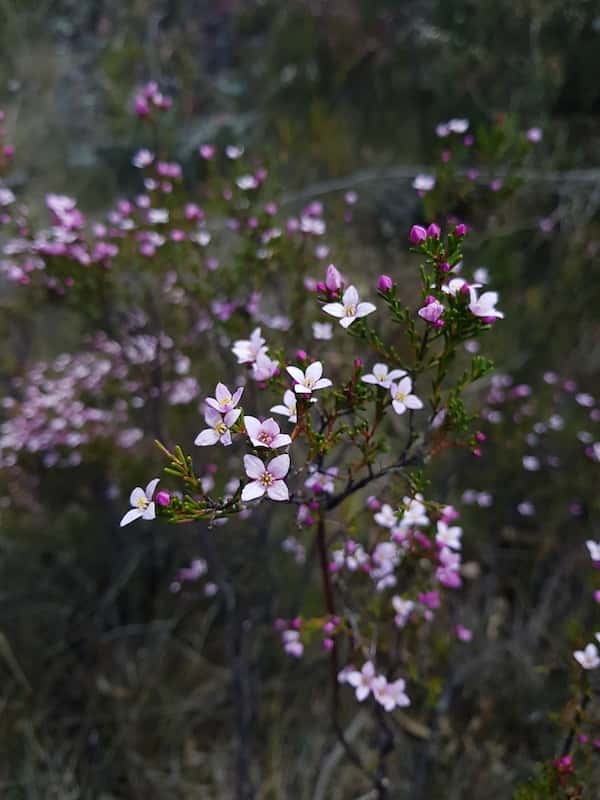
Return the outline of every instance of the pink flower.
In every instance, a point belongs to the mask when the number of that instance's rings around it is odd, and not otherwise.
[[[241,499],[245,502],[262,497],[266,492],[270,499],[277,501],[286,501],[289,497],[288,487],[283,479],[288,473],[290,465],[290,455],[284,454],[272,459],[266,466],[261,459],[251,455],[244,456],[244,465],[247,476],[253,479],[250,483],[246,484],[242,492]]]
[[[406,683],[403,679],[399,679],[392,683],[389,683],[384,676],[378,676],[373,682],[373,694],[375,699],[388,713],[397,707],[406,707],[410,705],[410,700],[405,692]]]
[[[340,325],[345,328],[349,327],[356,319],[361,318],[375,311],[376,307],[371,303],[367,302],[360,302],[358,292],[354,286],[349,286],[345,291],[342,298],[342,302],[330,303],[323,306],[323,311],[328,314],[340,320]]]
[[[252,443],[257,447],[267,447],[275,449],[291,444],[291,438],[289,435],[280,433],[279,425],[271,418],[267,419],[262,423],[256,418],[252,416],[244,416],[244,422],[245,428]]]
[[[122,517],[119,527],[123,527],[138,519],[153,520],[156,516],[155,504],[152,499],[155,489],[159,482],[159,478],[155,478],[148,483],[145,489],[137,487],[131,492],[130,499],[130,505],[133,507]]]
[[[289,366],[286,369],[288,373],[296,382],[294,386],[294,391],[298,394],[309,394],[314,391],[331,386],[332,384],[331,380],[322,377],[323,369],[322,364],[319,360],[309,365],[305,372],[297,367]]]
[[[198,446],[206,446],[213,445],[219,442],[225,446],[231,445],[232,441],[230,429],[235,423],[241,414],[241,409],[233,409],[228,411],[224,416],[212,407],[208,407],[205,412],[205,421],[209,427],[200,432],[193,443]]]
[[[222,414],[224,414],[235,409],[243,393],[243,387],[238,387],[233,395],[225,385],[219,382],[216,387],[215,394],[215,398],[210,397],[206,399],[206,404]]]
[[[419,309],[417,313],[424,320],[437,326],[440,321],[443,326],[443,321],[440,319],[443,314],[445,309],[442,303],[432,297],[431,297],[426,300],[426,305]]]
[[[392,397],[392,405],[395,412],[399,415],[404,414],[407,409],[414,410],[423,408],[423,403],[416,395],[412,394],[412,382],[409,376],[405,376],[397,383],[392,383],[390,387],[390,393]]]
[[[252,375],[253,379],[260,382],[268,380],[276,374],[279,368],[279,364],[278,361],[272,359],[265,353],[259,353],[252,365]]]
[[[427,232],[425,228],[417,225],[413,225],[411,229],[409,234],[409,238],[412,244],[417,245],[421,244],[426,241],[427,237]]]
[[[378,280],[377,286],[380,292],[387,292],[391,290],[393,286],[393,282],[391,277],[387,275],[381,274]]]
[[[439,520],[437,524],[436,542],[444,547],[450,548],[456,550],[461,550],[461,544],[462,528],[455,526],[449,527],[445,521]]]

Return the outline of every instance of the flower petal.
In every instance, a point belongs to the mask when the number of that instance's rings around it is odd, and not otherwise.
[[[345,314],[345,310],[343,305],[339,303],[331,303],[323,305],[322,309],[324,312],[336,318],[342,318]]]
[[[148,500],[152,499],[154,492],[160,480],[159,478],[153,478],[147,485],[145,490],[145,494]]]
[[[356,289],[353,285],[348,286],[343,295],[342,300],[344,306],[352,305],[356,306],[359,302],[359,297],[358,293]]]
[[[135,508],[129,510],[123,517],[120,523],[120,527],[123,527],[142,517],[143,511],[139,509]]]
[[[280,479],[286,476],[290,467],[290,458],[288,454],[284,454],[274,458],[268,463],[267,468],[268,472],[276,479]]]
[[[219,435],[214,428],[207,428],[199,433],[193,443],[197,446],[208,446],[216,444],[219,440]]]
[[[423,403],[420,398],[413,394],[411,394],[406,396],[404,402],[407,408],[414,410],[423,408]]]
[[[357,308],[356,313],[359,318],[367,315],[376,311],[376,306],[369,302],[363,302],[358,304]]]
[[[340,319],[340,324],[343,328],[347,328],[358,318],[355,316],[345,316],[344,318]]]
[[[270,499],[277,501],[285,501],[289,499],[289,492],[287,486],[283,480],[277,480],[267,488],[267,494]]]
[[[136,508],[141,500],[146,500],[146,495],[144,491],[141,487],[135,487],[130,495],[130,504]]]
[[[244,465],[247,476],[254,479],[260,478],[265,473],[265,466],[261,459],[249,454],[244,456]]]
[[[152,520],[156,518],[156,510],[155,503],[151,502],[142,514],[142,518],[146,520]]]
[[[252,416],[244,416],[244,425],[247,432],[252,441],[256,439],[261,428],[261,424],[259,420]]]
[[[263,496],[265,492],[264,486],[258,481],[253,481],[245,485],[241,495],[241,501],[246,502]]]
[[[323,373],[323,367],[321,361],[316,361],[311,363],[307,369],[305,374],[307,379],[314,383],[320,379]]]
[[[294,366],[289,366],[285,369],[291,377],[298,383],[303,383],[305,379],[304,372],[300,369]]]

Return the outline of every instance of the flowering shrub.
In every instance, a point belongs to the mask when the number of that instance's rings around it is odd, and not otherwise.
[[[479,564],[462,557],[481,524],[473,510],[498,506],[524,524],[552,502],[538,477],[559,467],[551,439],[566,432],[562,412],[547,407],[574,397],[570,410],[599,421],[594,397],[547,373],[546,387],[562,387],[552,400],[503,374],[487,378],[493,363],[482,354],[512,310],[491,287],[487,269],[472,269],[464,248],[472,233],[456,214],[473,203],[480,215],[499,198],[507,199],[519,180],[511,177],[541,136],[499,125],[472,131],[467,120],[453,118],[437,127],[442,150],[436,175],[417,175],[413,182],[423,217],[439,221],[413,225],[406,237],[412,251],[410,269],[398,269],[393,259],[366,269],[352,249],[361,234],[352,227],[359,197],[351,190],[327,204],[313,200],[289,212],[270,187],[268,167],[238,146],[201,145],[194,166],[202,188],[190,193],[193,176],[155,149],[139,149],[131,159],[144,188],[132,199],[119,199],[101,221],[89,220],[72,197],[49,193],[44,200],[49,222],[40,224],[7,184],[0,185],[2,252],[0,268],[15,304],[78,315],[78,348],[10,370],[1,406],[0,461],[6,508],[33,508],[22,490],[22,475],[33,475],[41,487],[60,471],[68,501],[89,502],[88,486],[67,480],[79,467],[96,468],[101,506],[119,500],[125,537],[155,530],[148,523],[192,524],[202,555],[173,571],[170,592],[183,596],[200,588],[234,616],[234,590],[218,548],[238,550],[253,530],[270,537],[266,550],[278,552],[278,569],[289,581],[262,617],[283,656],[301,671],[303,662],[329,662],[331,720],[344,751],[382,798],[390,788],[386,759],[399,740],[397,725],[417,738],[438,735],[417,722],[448,702],[442,675],[474,636],[472,615],[465,614],[460,599],[479,572]],[[596,748],[588,684],[576,685],[575,733],[542,777],[549,792],[579,786],[577,745],[589,756]],[[573,639],[575,685],[593,675],[600,662],[596,643],[575,631]],[[134,97],[134,113],[153,126],[171,103],[153,83]],[[375,735],[367,757],[347,736],[344,720],[365,708]],[[572,439],[586,465],[598,462],[597,436],[585,424]],[[439,481],[439,464],[450,459],[459,466],[467,459],[469,483]],[[575,475],[567,515],[583,517],[585,495]],[[522,497],[501,502],[517,463]],[[159,479],[156,440],[166,466]],[[588,542],[593,562],[600,547],[595,537]],[[2,170],[14,156],[5,146]],[[502,463],[499,449],[509,451],[511,459]],[[134,486],[126,504],[123,486]]]

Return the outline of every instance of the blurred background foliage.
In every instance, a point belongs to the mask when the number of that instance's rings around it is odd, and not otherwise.
[[[455,212],[475,226],[466,246],[469,264],[488,268],[508,317],[486,344],[503,372],[532,387],[533,410],[520,413],[508,395],[503,423],[484,427],[491,439],[481,463],[452,451],[434,463],[431,496],[460,503],[466,488],[492,495],[492,506],[462,504],[468,557],[480,566],[460,599],[475,634],[473,644],[452,652],[431,691],[436,703],[420,729],[407,727],[393,770],[401,798],[508,798],[539,762],[556,755],[573,714],[571,652],[594,627],[585,538],[598,539],[597,465],[577,445],[576,435],[591,425],[570,394],[542,381],[546,369],[577,382],[581,391],[599,394],[600,84],[597,80],[600,12],[595,0],[288,0],[62,0],[0,0],[0,103],[19,156],[9,184],[41,212],[45,192],[66,192],[94,215],[137,188],[138,176],[130,161],[137,146],[158,144],[182,164],[191,190],[199,144],[239,142],[270,165],[273,182],[291,211],[312,198],[333,202],[341,190],[356,189],[360,196],[353,233],[339,233],[339,268],[364,280],[393,265],[395,276],[411,263],[403,254],[410,224]],[[275,608],[275,587],[299,582],[296,566],[273,556],[265,579],[265,542],[281,539],[277,519],[229,532],[221,554],[236,587],[212,601],[193,589],[175,596],[168,588],[176,570],[198,554],[200,534],[181,529],[117,529],[123,497],[107,501],[106,470],[85,463],[75,471],[23,476],[19,490],[36,505],[31,514],[2,512],[0,583],[0,738],[2,795],[12,799],[247,798],[234,776],[249,770],[256,798],[358,798],[362,779],[335,749],[325,722],[324,667],[317,655],[290,664],[262,623],[294,608]],[[441,145],[434,126],[452,116],[468,117],[485,145],[485,131],[517,131],[540,125],[545,137],[505,193],[472,192],[460,173],[449,175],[422,204],[409,185],[418,169],[437,170]],[[2,380],[40,357],[75,348],[92,322],[71,309],[44,307],[43,312],[20,308],[19,318],[28,328],[26,349],[11,312],[0,318]],[[561,465],[527,473],[520,467],[532,421],[544,420],[559,412],[565,424],[544,447]],[[135,91],[151,78],[176,101],[154,129],[132,114]],[[138,456],[110,462],[124,486],[139,480],[156,454],[144,449]],[[491,142],[481,161],[501,174],[507,155]],[[369,742],[361,715],[349,721],[357,741]],[[239,731],[247,735],[250,765],[240,765]],[[591,799],[600,785],[593,754],[589,763]],[[535,505],[533,516],[517,510],[525,500]]]

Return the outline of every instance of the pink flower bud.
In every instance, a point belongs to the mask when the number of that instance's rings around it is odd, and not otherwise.
[[[379,290],[383,292],[387,292],[391,290],[393,285],[393,282],[390,276],[381,274],[379,277],[377,286]]]
[[[354,366],[355,370],[359,370],[362,368],[363,364],[361,359],[357,358],[355,359],[354,360]]]
[[[417,245],[422,244],[427,238],[427,232],[425,228],[421,226],[417,225],[413,225],[410,231],[409,235],[409,239],[412,244]]]
[[[333,264],[329,264],[327,268],[326,273],[326,277],[325,282],[327,289],[333,292],[338,292],[342,285],[342,279],[341,275],[337,269]]]
[[[296,353],[296,358],[301,361],[307,360],[308,356],[305,350],[299,349]]]
[[[465,237],[468,232],[468,228],[466,224],[462,223],[461,223],[456,226],[456,227],[454,231],[454,234],[459,237]]]
[[[333,649],[334,645],[334,641],[330,638],[325,638],[323,641],[323,646],[327,651],[331,651]]]
[[[208,144],[203,144],[199,149],[199,153],[202,158],[206,160],[210,160],[214,157],[215,153],[215,149],[214,145]]]
[[[160,506],[164,507],[169,505],[171,501],[171,496],[169,492],[162,490],[156,494],[156,502]]]
[[[472,451],[472,455],[476,457],[481,457],[482,453],[482,451],[478,448],[474,448]]]
[[[147,102],[145,98],[141,96],[137,96],[135,100],[135,113],[141,118],[145,117],[150,113],[150,109]]]
[[[427,236],[431,238],[439,239],[441,234],[441,230],[439,226],[435,223],[431,223],[427,229]]]
[[[438,264],[438,268],[441,272],[446,273],[450,271],[450,266],[447,262],[443,262]]]
[[[476,440],[481,443],[485,441],[487,437],[486,436],[485,434],[480,431],[477,431],[475,435]]]
[[[316,287],[317,292],[321,294],[325,294],[327,292],[327,288],[324,282],[317,282]]]

